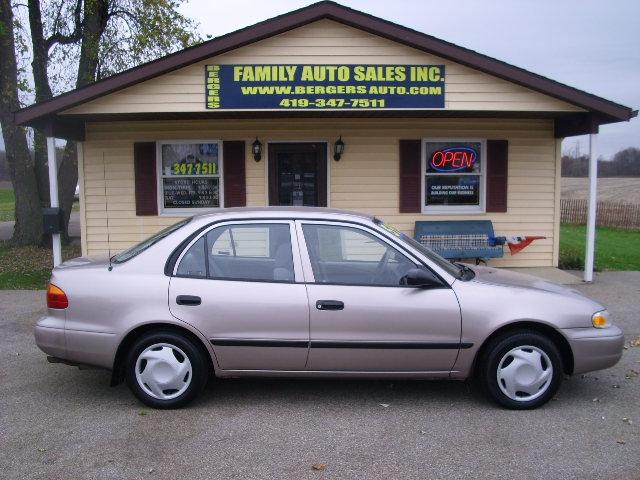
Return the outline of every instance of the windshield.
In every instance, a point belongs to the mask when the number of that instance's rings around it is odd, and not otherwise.
[[[192,219],[188,218],[166,228],[128,249],[116,255],[112,258],[112,262],[117,264],[122,263],[136,256],[142,252],[185,225]]]
[[[401,232],[393,226],[387,225],[378,219],[374,219],[374,222],[380,227],[397,238],[408,244],[426,257],[431,261],[451,275],[457,278],[461,277],[463,268],[447,260],[434,252],[430,249],[409,236]]]

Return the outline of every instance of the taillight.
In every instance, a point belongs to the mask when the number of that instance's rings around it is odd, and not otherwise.
[[[55,285],[50,283],[47,289],[47,307],[55,309],[66,309],[68,306],[68,299],[64,291]]]

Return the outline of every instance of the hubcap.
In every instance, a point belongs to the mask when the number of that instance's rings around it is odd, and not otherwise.
[[[141,388],[149,395],[156,399],[167,400],[175,398],[182,394],[190,385],[192,378],[192,367],[189,359],[183,351],[176,346],[166,343],[160,343],[149,346],[138,356],[135,367],[136,380]]]
[[[547,354],[539,348],[534,346],[519,346],[506,353],[499,362],[497,370],[497,381],[502,392],[513,400],[523,402],[533,400],[544,394],[550,386],[553,376],[553,369],[552,364]]]

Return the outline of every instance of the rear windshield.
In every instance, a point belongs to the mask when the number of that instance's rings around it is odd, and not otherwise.
[[[122,263],[138,255],[142,252],[185,225],[191,221],[191,218],[187,218],[162,230],[130,248],[112,257],[112,262],[117,264]]]
[[[402,241],[408,244],[438,266],[454,277],[459,278],[461,274],[461,268],[455,264],[442,257],[429,248],[423,245],[409,236],[401,232],[393,226],[387,225],[377,218],[373,221],[386,231]]]

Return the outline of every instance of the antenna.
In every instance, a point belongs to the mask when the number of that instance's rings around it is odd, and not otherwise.
[[[109,265],[108,269],[110,272],[113,268],[111,261],[110,238],[109,220],[107,188],[106,169],[104,150],[102,153],[103,178],[104,186],[105,208],[105,214],[107,230],[107,241],[108,249]]]

